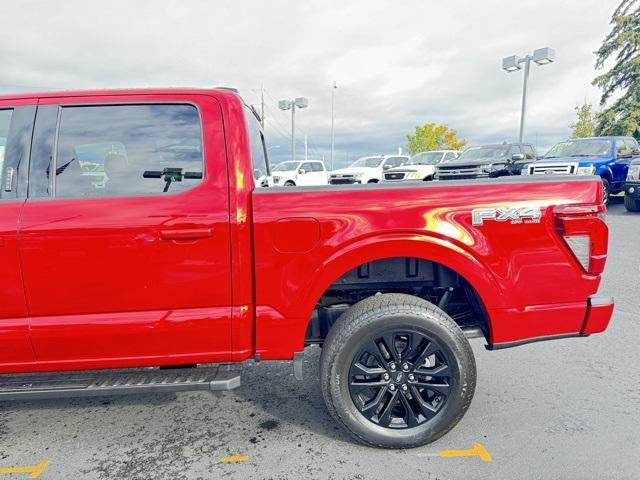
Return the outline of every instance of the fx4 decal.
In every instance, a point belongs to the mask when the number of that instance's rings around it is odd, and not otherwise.
[[[485,221],[490,221],[505,222],[510,221],[511,224],[526,223],[539,223],[542,215],[540,207],[531,207],[525,206],[523,207],[516,207],[478,208],[472,210],[472,224],[475,226],[483,225]]]

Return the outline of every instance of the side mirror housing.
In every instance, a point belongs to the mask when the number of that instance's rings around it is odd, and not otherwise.
[[[259,179],[262,175],[262,172],[258,169],[254,169],[253,171],[254,177],[255,179]]]
[[[298,172],[300,174],[304,174],[307,172],[303,169],[299,169]]]
[[[383,166],[383,170],[387,170],[391,168],[391,166],[387,164],[386,164],[384,165]]]
[[[525,155],[520,153],[521,154],[513,154],[511,158],[511,160],[515,162],[517,161],[521,161],[525,159]]]

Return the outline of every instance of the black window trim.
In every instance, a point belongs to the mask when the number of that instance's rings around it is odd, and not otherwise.
[[[11,192],[4,192],[4,184],[5,180],[2,176],[2,171],[0,171],[0,178],[2,178],[0,201],[4,202],[22,200],[26,199],[26,195],[31,147],[35,123],[35,119],[37,108],[37,100],[34,99],[32,104],[14,105],[9,104],[0,106],[0,111],[5,110],[10,110],[12,111],[4,154],[3,171],[9,164],[14,170]],[[25,127],[24,131],[15,132],[15,128]],[[12,195],[6,196],[8,193],[12,193]],[[17,159],[15,155],[20,155]]]
[[[166,101],[129,101],[73,103],[55,103],[39,104],[38,108],[54,106],[57,107],[57,117],[51,155],[52,157],[50,169],[54,172],[57,165],[57,149],[62,109],[66,108],[83,107],[118,106],[134,106],[149,105],[153,106],[164,105],[184,105],[193,106],[196,110],[198,114],[200,130],[200,138],[202,150],[202,167],[203,173],[202,178],[199,183],[183,191],[177,192],[167,192],[160,195],[135,194],[124,196],[88,197],[55,197],[55,175],[49,175],[49,196],[32,196],[28,187],[27,190],[26,199],[53,200],[59,199],[64,200],[85,200],[102,199],[106,200],[113,199],[131,197],[162,197],[180,195],[184,194],[202,185],[206,180],[207,156],[204,135],[204,124],[201,111],[198,105],[191,101],[174,101],[168,100]],[[36,126],[38,115],[36,110],[33,122],[32,139],[36,134]],[[29,184],[33,173],[31,170],[31,149],[29,155],[28,169],[29,175]]]

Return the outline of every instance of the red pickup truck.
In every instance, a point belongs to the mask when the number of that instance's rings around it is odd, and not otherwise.
[[[247,360],[292,360],[299,378],[305,345],[322,346],[320,383],[330,413],[360,442],[383,447],[412,447],[433,441],[455,426],[470,405],[476,382],[476,364],[467,337],[483,336],[490,350],[541,340],[594,334],[605,330],[613,311],[613,300],[595,296],[605,264],[608,238],[600,180],[596,177],[513,177],[470,181],[283,188],[259,188],[270,169],[258,119],[237,93],[228,89],[159,89],[145,90],[60,92],[0,97],[0,265],[0,400],[152,391],[223,390],[240,385],[236,365]]]

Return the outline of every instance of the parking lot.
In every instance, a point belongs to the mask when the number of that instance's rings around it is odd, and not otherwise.
[[[40,464],[42,472],[37,478],[86,479],[162,479],[231,478],[297,479],[303,478],[362,479],[392,478],[447,479],[464,478],[633,479],[640,478],[640,380],[638,340],[640,336],[640,313],[637,306],[640,292],[640,215],[627,214],[619,198],[609,208],[610,244],[608,265],[601,291],[616,296],[616,312],[607,333],[585,339],[567,339],[493,352],[486,351],[481,340],[472,341],[478,365],[478,386],[473,404],[459,426],[435,443],[415,450],[387,451],[359,446],[346,436],[326,412],[317,380],[318,348],[307,349],[304,381],[295,381],[290,363],[247,364],[241,389],[218,395],[199,392],[90,399],[51,400],[0,404],[0,479],[37,477],[29,468]],[[492,457],[466,456],[440,456],[443,450],[470,449],[480,443]]]

